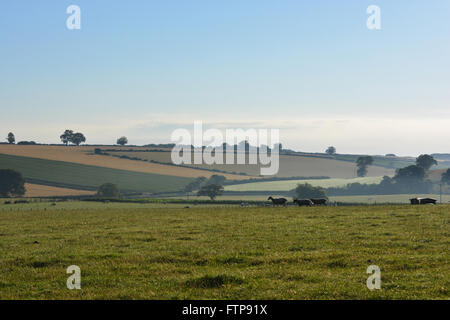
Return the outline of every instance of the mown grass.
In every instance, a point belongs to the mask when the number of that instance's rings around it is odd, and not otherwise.
[[[158,192],[177,191],[182,190],[185,185],[193,180],[189,178],[138,172],[92,166],[67,162],[7,155],[0,154],[0,169],[13,169],[21,172],[24,177],[31,182],[39,182],[38,184],[52,185],[57,187],[86,188],[96,190],[102,183],[113,183],[119,186],[120,189],[126,191],[151,192]]]
[[[52,207],[48,203],[48,209],[9,211],[5,209],[0,211],[0,299],[342,299],[449,299],[449,240],[450,206],[386,206],[364,207],[280,208],[199,207],[183,208],[140,207],[136,205],[110,204],[106,207],[64,208]],[[371,291],[366,288],[366,270],[369,265],[377,265],[381,268],[382,290]],[[81,290],[67,290],[66,285],[66,267],[77,264],[82,272]]]

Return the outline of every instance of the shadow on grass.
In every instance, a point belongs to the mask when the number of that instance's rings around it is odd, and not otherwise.
[[[245,281],[236,277],[227,275],[223,275],[211,276],[207,275],[200,278],[194,279],[189,280],[185,282],[186,287],[197,288],[218,288],[228,284],[241,284]]]

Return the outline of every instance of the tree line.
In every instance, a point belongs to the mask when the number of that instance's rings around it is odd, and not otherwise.
[[[62,143],[66,145],[72,144],[78,146],[81,144],[86,142],[86,138],[84,134],[80,132],[74,132],[74,130],[66,129],[59,137]],[[9,132],[6,138],[7,144],[15,144],[16,140],[15,136],[13,132]],[[123,137],[118,138],[116,142],[119,145],[123,146],[128,144],[128,140],[126,136],[121,136]],[[34,145],[37,143],[33,141],[21,141],[16,144],[21,145]]]

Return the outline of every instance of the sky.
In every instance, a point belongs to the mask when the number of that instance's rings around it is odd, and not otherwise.
[[[51,0],[32,1],[18,0],[3,0],[0,4],[0,137],[12,131],[18,140],[33,140],[43,143],[59,143],[59,135],[66,129],[84,132],[88,144],[113,144],[119,136],[127,136],[130,144],[169,143],[171,134],[177,128],[192,129],[194,121],[203,121],[205,128],[256,128],[279,129],[284,148],[321,153],[331,144],[341,153],[417,155],[423,153],[450,153],[450,1],[446,0],[340,0],[301,1],[297,0],[177,0],[159,1]],[[81,30],[68,30],[66,8],[75,4],[81,8]],[[370,15],[365,11],[370,4],[381,8],[381,30],[369,30],[365,24]]]

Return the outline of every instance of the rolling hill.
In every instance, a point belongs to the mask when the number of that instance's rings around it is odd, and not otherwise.
[[[67,147],[65,146],[29,145],[0,145],[0,154],[58,161],[73,163],[106,168],[137,172],[171,176],[177,177],[194,178],[203,176],[208,177],[214,174],[212,171],[198,170],[193,168],[189,168],[139,161],[132,161],[127,159],[123,159],[94,154],[94,148],[106,149],[110,149],[115,147],[105,147],[85,146],[75,147],[71,146]],[[247,178],[239,175],[226,174],[227,179],[234,180],[241,180]],[[132,150],[140,149],[138,147],[125,147],[125,149]]]
[[[176,191],[183,189],[184,186],[193,179],[190,178],[167,175],[122,170],[96,166],[92,166],[75,163],[43,159],[16,156],[0,154],[0,169],[13,169],[21,172],[29,183],[66,188],[86,190],[96,190],[101,184],[109,182],[117,184],[122,191],[133,192],[147,192],[154,193]]]
[[[289,177],[312,176],[327,176],[333,178],[340,178],[345,179],[356,178],[356,170],[355,163],[347,160],[338,160],[329,157],[325,157],[290,155],[280,155],[280,162],[279,171],[276,177],[281,177],[285,178]],[[249,176],[256,177],[260,175],[260,165],[240,164],[215,164],[211,165],[201,164],[193,164],[189,167],[196,168],[203,168],[212,169],[235,174],[244,173]],[[135,150],[131,151],[126,151],[108,152],[113,156],[123,156],[150,161],[156,161],[162,163],[171,163],[171,156],[170,152],[142,151]],[[374,177],[388,175],[394,175],[395,169],[378,166],[369,166],[368,177]]]

